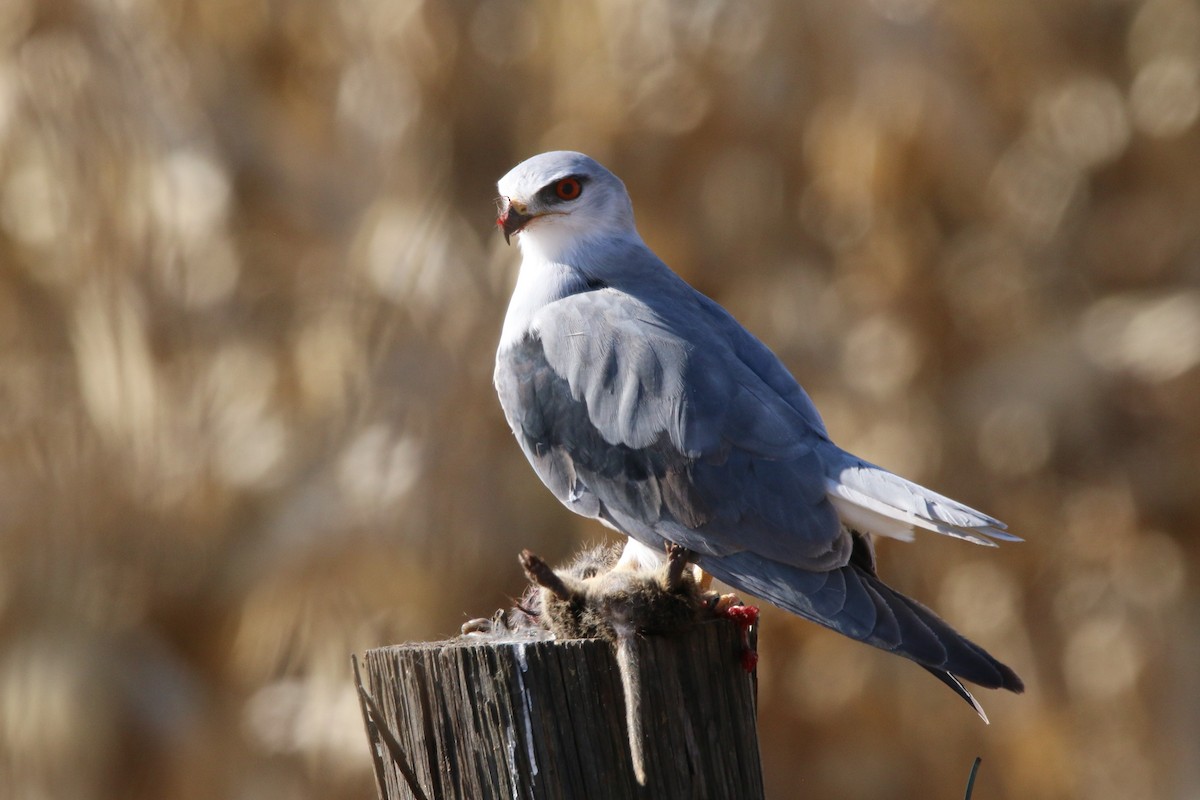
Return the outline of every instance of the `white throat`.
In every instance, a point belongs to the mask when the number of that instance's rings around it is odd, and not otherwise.
[[[555,235],[548,231],[537,231],[536,237],[525,231],[518,234],[523,257],[516,284],[507,311],[499,346],[502,350],[518,341],[530,328],[534,314],[543,307],[577,290],[587,273],[602,272],[606,275],[613,265],[606,263],[605,255],[613,254],[618,245],[640,240],[636,232],[607,233],[602,236],[590,237]]]
[[[548,260],[531,248],[523,248],[524,254],[517,280],[506,314],[499,346],[502,350],[520,340],[530,328],[533,316],[540,308],[565,296],[577,279],[577,270],[559,261]]]

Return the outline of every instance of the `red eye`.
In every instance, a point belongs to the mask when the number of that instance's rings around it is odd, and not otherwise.
[[[558,181],[555,187],[555,192],[558,198],[567,201],[575,199],[581,194],[582,188],[580,181],[572,176]]]

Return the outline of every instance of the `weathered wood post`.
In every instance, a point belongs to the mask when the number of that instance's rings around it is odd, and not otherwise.
[[[578,798],[630,798],[762,800],[763,790],[757,738],[754,677],[742,668],[743,630],[728,620],[713,620],[682,636],[643,637],[639,639],[647,785],[638,786],[631,764],[621,683],[612,645],[602,640],[468,639],[377,648],[365,652],[367,680],[364,712],[381,798],[460,798],[464,800]]]

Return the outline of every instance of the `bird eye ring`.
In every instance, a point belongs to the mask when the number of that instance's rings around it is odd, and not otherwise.
[[[581,182],[576,178],[572,177],[568,177],[558,181],[555,185],[555,193],[558,198],[565,201],[574,200],[581,194],[582,188]]]

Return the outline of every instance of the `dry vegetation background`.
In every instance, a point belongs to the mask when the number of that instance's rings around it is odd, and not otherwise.
[[[0,796],[18,798],[366,798],[374,795],[347,654],[387,642],[445,637],[521,590],[515,554],[526,545],[555,560],[603,531],[559,508],[523,461],[490,389],[492,355],[518,256],[492,229],[494,181],[517,161],[547,148],[585,149],[627,180],[646,241],[693,283],[725,304],[779,353],[810,390],[841,445],[1006,519],[1028,542],[989,551],[931,536],[880,546],[881,570],[1014,666],[1030,685],[1023,698],[983,693],[991,728],[917,668],[777,613],[765,617],[760,703],[763,753],[771,797],[960,797],[972,757],[985,757],[976,798],[1191,798],[1200,795],[1200,613],[1196,611],[1200,474],[1200,6],[1192,0],[1009,0],[454,2],[407,0],[4,0],[0,5]]]

